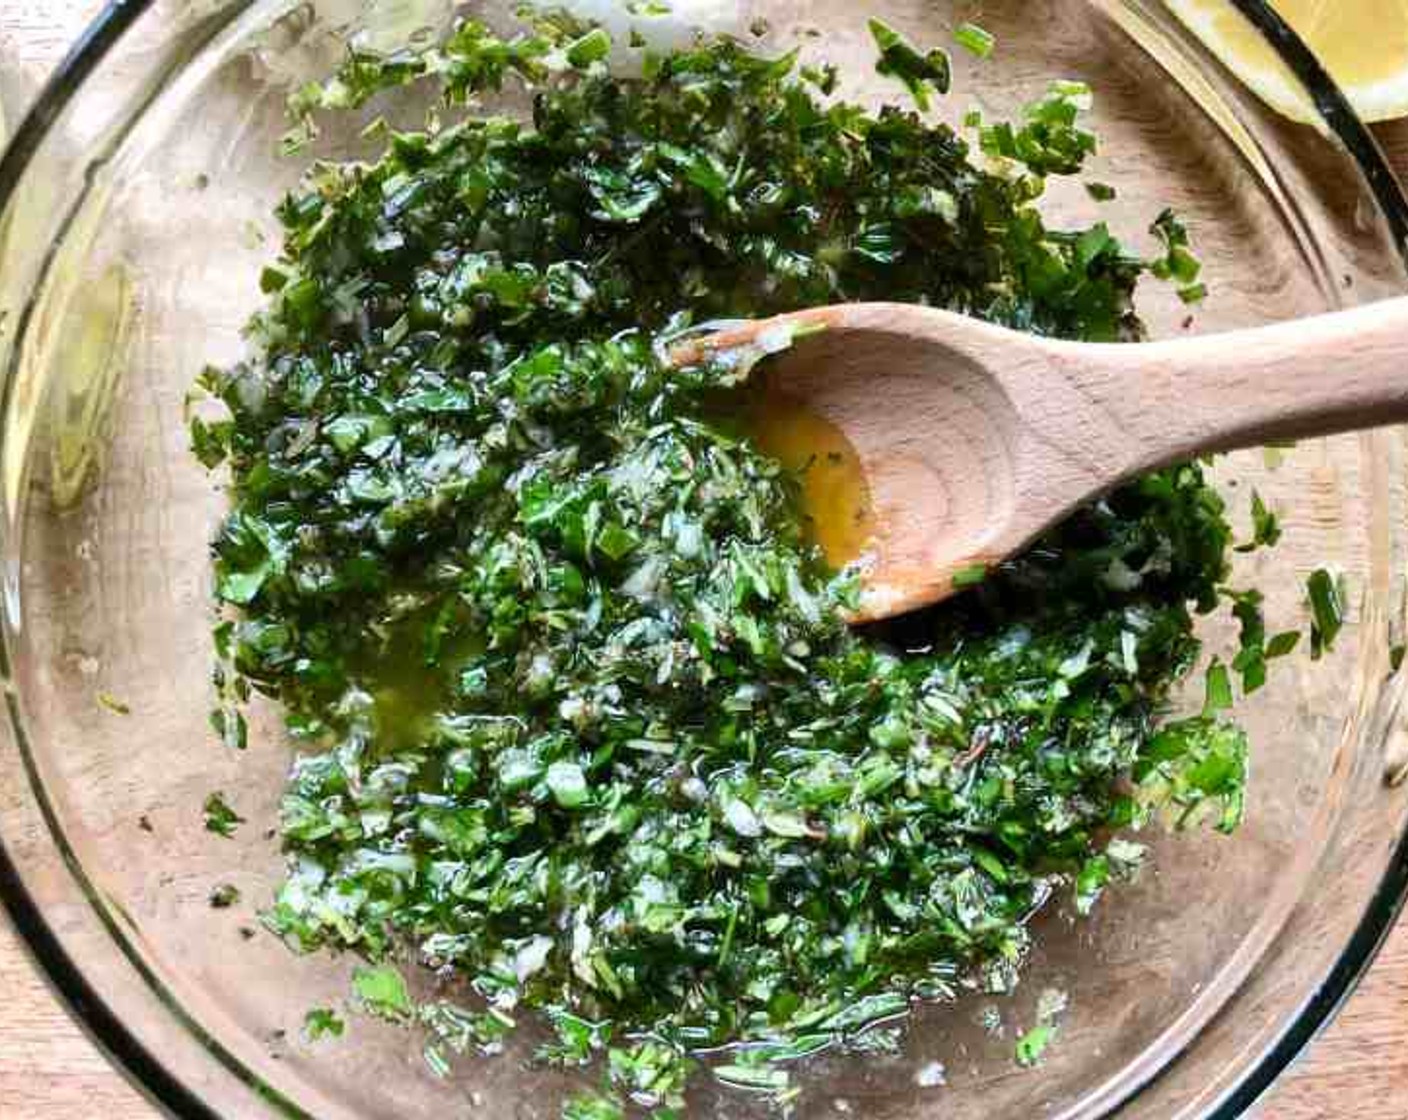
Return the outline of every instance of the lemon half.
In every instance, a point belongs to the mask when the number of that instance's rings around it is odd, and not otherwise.
[[[1270,0],[1272,6],[1309,45],[1338,84],[1362,119],[1373,121],[1408,116],[1408,0]],[[1229,0],[1166,0],[1169,8],[1229,68],[1273,108],[1296,121],[1311,122],[1318,119],[1311,100],[1280,58]]]

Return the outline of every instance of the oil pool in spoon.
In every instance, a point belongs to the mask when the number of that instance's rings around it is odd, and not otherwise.
[[[839,572],[862,558],[875,533],[875,513],[867,480],[856,450],[840,429],[799,401],[778,390],[753,393],[743,389],[741,411],[743,431],[759,451],[775,461],[798,481],[795,512],[801,519],[807,538],[816,545],[828,566]]]

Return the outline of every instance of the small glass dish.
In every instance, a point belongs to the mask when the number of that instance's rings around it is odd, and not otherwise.
[[[200,367],[239,359],[262,265],[275,253],[273,207],[304,164],[278,155],[287,92],[332,70],[351,42],[384,49],[441,34],[458,9],[443,1],[131,0],[111,4],[68,58],[0,160],[0,498],[6,715],[0,723],[0,892],[30,946],[77,1014],[156,1099],[181,1116],[554,1117],[571,1079],[523,1067],[523,1047],[431,1076],[413,1032],[358,1018],[342,1038],[309,1043],[300,1034],[306,1010],[345,1000],[352,959],[293,955],[258,925],[283,868],[273,824],[290,753],[275,710],[254,709],[248,751],[227,751],[211,733],[208,540],[224,498],[187,447],[184,398]],[[1236,836],[1149,833],[1154,860],[1137,882],[1108,896],[1088,921],[1045,912],[1024,984],[1011,999],[971,998],[919,1014],[901,1056],[819,1060],[795,1115],[887,1117],[1231,1118],[1247,1108],[1329,1016],[1373,955],[1408,887],[1405,678],[1391,662],[1404,637],[1408,531],[1408,431],[1395,428],[1225,457],[1216,468],[1235,524],[1246,525],[1252,487],[1283,514],[1284,542],[1238,565],[1265,593],[1271,630],[1301,625],[1305,576],[1322,565],[1345,574],[1351,615],[1333,651],[1314,663],[1299,650],[1239,710],[1254,746],[1247,822]],[[997,36],[998,52],[983,62],[956,53],[954,93],[938,111],[956,122],[969,107],[1009,116],[1058,77],[1089,82],[1102,149],[1088,176],[1116,187],[1119,199],[1101,206],[1076,181],[1055,186],[1044,208],[1058,220],[1103,219],[1146,251],[1150,221],[1169,204],[1190,224],[1211,293],[1195,311],[1151,287],[1140,306],[1156,337],[1243,327],[1408,292],[1408,207],[1364,130],[1294,38],[1270,37],[1317,97],[1319,128],[1288,124],[1255,101],[1153,0],[882,0],[854,6],[829,0],[679,0],[648,29],[663,38],[768,25],[762,48],[791,48],[839,63],[852,98],[893,101],[897,91],[873,76],[866,18],[879,16],[920,42],[947,42],[956,23],[975,18]],[[1015,1069],[1011,1046],[1048,988],[1069,998],[1059,1041],[1035,1072]],[[246,822],[228,841],[205,830],[201,804],[220,789]],[[691,1115],[766,1115],[758,1101],[699,1091]],[[323,136],[317,155],[363,155],[365,144],[353,128]],[[615,4],[577,4],[616,31],[646,20]],[[503,24],[512,5],[476,4],[457,11]],[[1211,649],[1235,640],[1227,622],[1211,620],[1203,632]],[[241,892],[234,907],[211,908],[211,889],[230,882]],[[948,1085],[925,1088],[920,1072],[939,1060]]]

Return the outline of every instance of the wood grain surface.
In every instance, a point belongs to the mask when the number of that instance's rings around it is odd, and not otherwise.
[[[160,1120],[161,1114],[107,1059],[71,1018],[43,978],[0,913],[0,1120]],[[1258,1109],[1261,1120],[1408,1120],[1408,924],[1399,925],[1364,982],[1339,1015]],[[86,23],[97,0],[0,0],[0,65],[0,90],[34,86]],[[1408,178],[1408,122],[1381,127],[1378,134],[1400,174]]]

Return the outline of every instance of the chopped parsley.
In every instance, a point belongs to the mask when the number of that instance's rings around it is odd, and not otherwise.
[[[1049,175],[1078,175],[1096,140],[1079,122],[1090,90],[1060,81],[1016,123],[972,121],[979,152],[951,128],[890,105],[876,112],[830,99],[835,71],[757,54],[726,38],[643,59],[639,78],[606,70],[607,34],[558,16],[507,40],[469,21],[436,50],[384,59],[355,52],[337,77],[298,92],[290,151],[316,141],[318,115],[415,81],[439,84],[451,123],[390,134],[375,162],[314,165],[280,207],[283,253],[265,270],[250,359],[199,379],[229,415],[192,426],[194,453],[229,470],[230,511],[212,546],[220,622],[217,732],[243,746],[236,708],[251,689],[281,701],[300,748],[279,809],[288,879],[262,920],[294,947],[355,950],[357,1001],[373,1013],[426,1028],[426,1064],[443,1073],[450,1053],[496,1051],[527,1009],[557,1028],[540,1060],[573,1066],[604,1057],[603,1088],[566,1106],[577,1120],[622,1116],[621,1098],[676,1115],[697,1050],[747,1042],[713,1063],[714,1079],[786,1100],[800,1091],[782,1063],[830,1046],[888,1052],[913,1001],[949,999],[963,984],[1010,990],[1030,944],[1029,916],[1056,892],[1087,911],[1138,846],[1110,836],[1156,817],[1231,829],[1240,817],[1247,756],[1223,665],[1202,717],[1169,719],[1170,692],[1198,660],[1192,617],[1223,604],[1231,533],[1221,501],[1196,462],[1154,472],[1078,512],[1020,557],[957,577],[969,590],[937,610],[859,632],[843,624],[855,578],[828,570],[796,511],[798,479],[754,447],[718,402],[742,373],[710,365],[674,371],[661,358],[669,339],[692,324],[850,300],[924,301],[1027,331],[1077,339],[1137,341],[1136,284],[1150,273],[1190,290],[1199,267],[1173,214],[1156,219],[1164,255],[1142,261],[1106,227],[1048,228],[1037,205]],[[904,82],[921,108],[948,85],[948,60],[872,20],[882,71]],[[413,1000],[397,959],[466,977],[477,1006]],[[532,121],[453,112],[510,82],[533,89]],[[225,833],[240,819],[212,794],[207,826]],[[1051,1030],[1039,1026],[1019,1048],[1034,1063]]]

